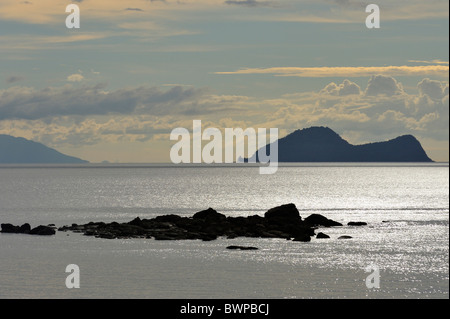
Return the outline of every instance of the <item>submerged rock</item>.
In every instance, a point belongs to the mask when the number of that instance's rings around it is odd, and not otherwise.
[[[345,235],[343,236],[338,237],[338,239],[352,239],[353,237]]]
[[[293,241],[306,242],[310,242],[311,240],[311,236],[310,236],[306,234],[301,234],[303,235],[298,236],[293,239]]]
[[[330,238],[330,236],[324,233],[320,232],[319,232],[316,237],[318,239],[326,239]]]
[[[258,248],[256,247],[238,246],[230,246],[226,247],[226,249],[233,250],[258,250]]]
[[[350,222],[346,225],[351,226],[365,226],[368,224],[365,222]]]

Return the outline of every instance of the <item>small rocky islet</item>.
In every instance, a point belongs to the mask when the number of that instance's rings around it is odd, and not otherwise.
[[[196,213],[191,217],[184,217],[176,215],[168,215],[160,216],[150,219],[142,219],[138,217],[127,223],[113,222],[109,223],[99,222],[92,222],[82,225],[74,224],[57,228],[53,225],[43,226],[32,228],[28,223],[18,227],[11,224],[1,224],[1,233],[19,233],[35,235],[54,235],[57,231],[82,233],[87,236],[110,239],[145,238],[159,240],[196,240],[211,241],[223,236],[229,239],[240,237],[265,238],[279,238],[302,242],[309,242],[314,235],[318,239],[325,239],[331,237],[323,233],[315,234],[315,230],[320,227],[338,227],[344,225],[319,214],[313,214],[303,219],[300,214],[295,204],[286,204],[268,210],[263,217],[258,215],[243,217],[228,217],[211,208]],[[256,247],[229,246],[228,249],[237,250],[254,250]],[[347,226],[363,226],[368,224],[362,222],[349,222]],[[337,239],[350,239],[350,236],[342,236]]]

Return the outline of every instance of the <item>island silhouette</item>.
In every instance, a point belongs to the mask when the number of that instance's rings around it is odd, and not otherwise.
[[[278,161],[281,162],[434,162],[428,156],[418,140],[413,135],[404,135],[388,141],[371,143],[360,145],[353,145],[348,142],[331,129],[327,127],[312,127],[304,129],[297,130],[283,138],[278,140]],[[265,152],[267,145],[257,151],[250,159],[244,159],[245,162],[259,162],[259,152]]]

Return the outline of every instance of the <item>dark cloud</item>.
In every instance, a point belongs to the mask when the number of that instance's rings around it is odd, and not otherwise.
[[[195,105],[197,100],[207,92],[203,89],[186,89],[182,87],[174,87],[168,90],[163,90],[153,87],[125,88],[107,92],[104,85],[78,87],[68,86],[56,88],[50,87],[38,91],[31,88],[21,87],[16,87],[0,91],[0,120],[11,119],[22,119],[31,120],[74,115],[83,116],[117,114],[144,114],[161,115],[178,114]]]
[[[420,94],[423,95],[428,95],[431,99],[435,100],[439,100],[441,99],[446,95],[448,95],[448,84],[445,88],[443,85],[440,81],[432,80],[428,79],[430,78],[425,78],[417,86]]]
[[[131,11],[144,12],[144,10],[139,8],[126,8],[123,10],[127,11]]]
[[[24,80],[25,78],[21,76],[16,76],[12,75],[14,76],[10,76],[6,78],[6,83],[10,84],[18,82]]]
[[[390,76],[378,75],[371,77],[368,84],[365,94],[368,96],[375,96],[379,95],[392,96],[400,94],[404,92],[401,84],[394,78]]]
[[[229,0],[225,1],[225,4],[232,5],[236,5],[250,7],[271,7],[275,6],[275,3],[271,1],[266,1],[248,0]]]

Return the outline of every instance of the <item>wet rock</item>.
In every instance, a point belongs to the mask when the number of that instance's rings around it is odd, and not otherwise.
[[[311,241],[311,237],[309,235],[305,234],[299,236],[294,238],[293,241],[304,242],[309,242]]]
[[[343,226],[342,224],[333,220],[329,219],[322,215],[318,214],[313,214],[304,219],[304,223],[314,227],[320,226],[324,227],[328,227]]]
[[[301,221],[301,218],[298,210],[295,205],[295,204],[290,203],[292,204],[288,204],[280,206],[270,209],[266,212],[264,216],[267,220],[272,221],[274,220],[279,221],[286,221],[290,220],[297,221]]]
[[[320,232],[319,232],[316,237],[318,239],[326,239],[330,238],[330,236],[324,233]]]
[[[257,247],[245,246],[230,246],[226,247],[226,249],[233,250],[258,250],[258,248]]]
[[[1,232],[4,233],[21,233],[26,234],[30,232],[31,228],[30,224],[26,223],[21,226],[17,226],[10,224],[1,224]]]
[[[199,213],[194,214],[193,219],[199,219],[209,221],[222,221],[226,219],[226,216],[217,212],[217,211],[211,208],[208,209],[203,211],[197,212]]]
[[[338,239],[344,240],[347,239],[352,239],[353,237],[345,235],[343,236],[338,237]]]
[[[351,226],[365,226],[368,224],[365,222],[350,222],[346,225]]]
[[[81,232],[88,236],[94,236],[100,238],[152,238],[156,240],[196,240],[211,241],[219,237],[234,238],[240,237],[293,239],[302,242],[309,242],[312,236],[315,236],[315,226],[343,226],[321,215],[313,214],[303,221],[295,204],[288,204],[269,209],[264,216],[255,215],[246,217],[227,217],[211,208],[196,213],[191,217],[183,217],[176,215],[168,215],[160,216],[150,219],[142,219],[138,217],[127,223],[105,223],[101,222],[97,223],[91,222],[84,225],[71,224],[58,229],[63,231]]]
[[[46,236],[55,235],[56,231],[51,227],[41,225],[34,228],[29,231],[29,234],[34,235],[39,235]]]

